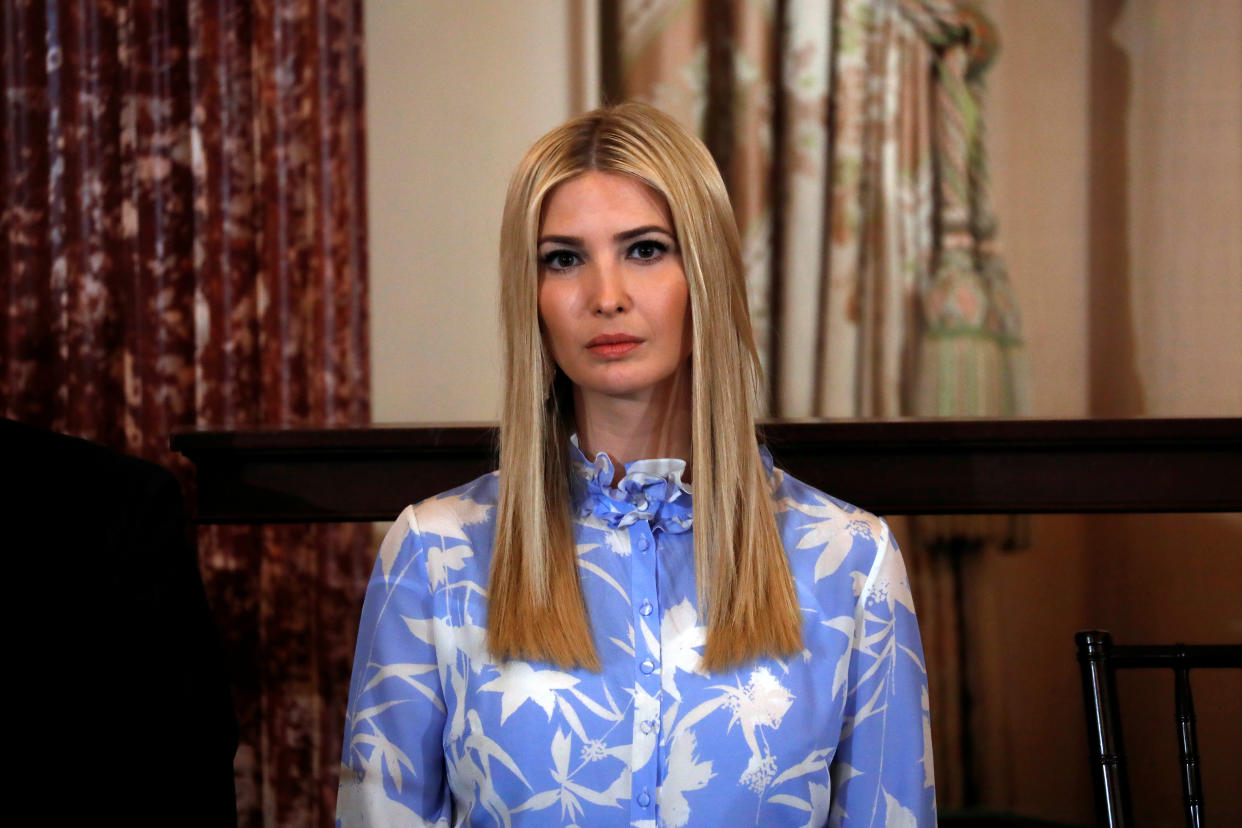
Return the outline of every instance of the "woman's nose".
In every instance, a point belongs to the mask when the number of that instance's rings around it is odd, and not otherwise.
[[[591,305],[594,314],[602,316],[610,316],[627,311],[631,305],[623,276],[616,265],[606,264],[597,267],[594,282],[595,290]]]

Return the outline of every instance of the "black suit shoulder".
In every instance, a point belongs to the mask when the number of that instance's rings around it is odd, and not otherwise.
[[[233,825],[236,821],[232,765],[238,734],[223,652],[207,600],[186,521],[183,498],[176,477],[159,465],[83,440],[8,420],[0,420],[0,446],[7,460],[6,473],[18,493],[9,500],[4,521],[26,592],[19,604],[31,631],[25,669],[37,673],[41,707],[49,711],[30,734],[35,761],[56,764],[64,752],[74,757],[72,767],[87,769],[80,780],[58,780],[82,793],[81,797],[58,800],[58,817],[67,809],[87,820],[111,814],[124,824]]]

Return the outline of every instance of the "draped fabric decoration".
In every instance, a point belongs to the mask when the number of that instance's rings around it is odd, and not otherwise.
[[[13,0],[3,6],[0,124],[0,267],[5,306],[0,325],[0,408],[6,416],[81,436],[162,463],[190,482],[187,464],[168,449],[170,431],[180,427],[304,426],[369,423],[361,18],[359,0],[278,0],[258,5],[227,0],[84,2]],[[235,764],[241,825],[326,825],[332,822],[341,735],[357,615],[372,556],[366,527],[267,527],[199,530],[199,549],[204,578],[229,655],[242,740]]]
[[[983,73],[996,50],[996,34],[976,9],[955,0],[835,0],[823,3],[792,0],[710,3],[703,0],[603,0],[601,12],[605,98],[641,98],[671,113],[700,134],[716,159],[731,193],[741,233],[752,314],[768,377],[770,414],[787,417],[1008,416],[1024,411],[1019,321],[1004,269],[995,250],[996,223],[987,199],[982,123]],[[990,541],[1012,542],[1011,522],[968,519],[917,520],[909,527],[914,539],[907,555],[915,584],[931,685],[940,805],[970,804],[975,798],[964,591],[969,581],[960,552]]]
[[[930,281],[921,286],[924,318],[916,413],[929,416],[1013,416],[1027,410],[1019,316],[1004,266],[995,248],[997,224],[989,199],[983,117],[984,73],[997,54],[998,41],[989,21],[976,10],[962,3],[925,1],[907,4],[907,16],[935,49],[934,140],[938,242]]]

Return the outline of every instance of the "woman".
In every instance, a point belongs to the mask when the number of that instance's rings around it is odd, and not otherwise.
[[[658,110],[632,102],[575,118],[536,142],[510,183],[503,217],[500,259],[506,374],[499,471],[404,511],[383,543],[366,599],[354,665],[338,812],[342,825],[812,825],[935,824],[925,671],[902,557],[883,521],[816,491],[773,468],[753,433],[759,367],[748,320],[738,236],[723,183],[703,144]]]

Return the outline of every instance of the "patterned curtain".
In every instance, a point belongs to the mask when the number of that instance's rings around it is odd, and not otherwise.
[[[162,463],[191,483],[187,464],[168,449],[169,432],[178,427],[304,426],[369,422],[361,17],[360,0],[274,0],[261,4],[216,0],[164,3],[157,0],[7,0],[0,18],[0,89],[0,283],[6,305],[0,323],[0,408],[5,416],[84,437]],[[230,658],[242,742],[235,763],[241,825],[330,825],[355,626],[372,554],[365,527],[265,527],[200,529],[199,549],[204,578]]]
[[[646,100],[680,118],[707,142],[728,184],[741,230],[752,313],[770,384],[769,411],[784,417],[1009,416],[1024,410],[1020,328],[1005,272],[994,249],[996,222],[988,203],[982,125],[983,73],[996,51],[995,32],[972,5],[951,0],[751,0],[603,0],[601,12],[605,98]],[[922,519],[912,522],[909,557],[929,666],[940,803],[947,806],[975,802],[968,626],[969,554],[988,541],[1013,542],[1009,520]]]

